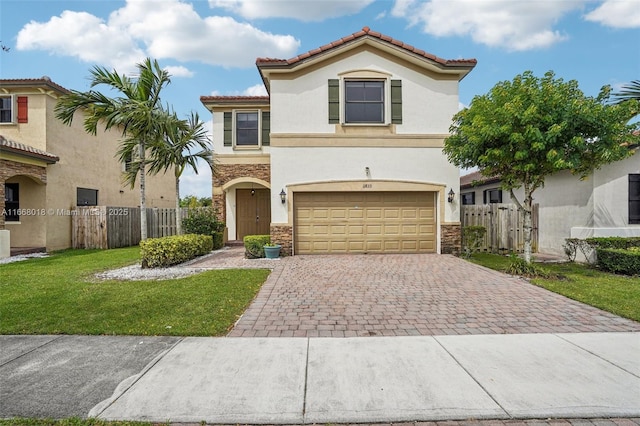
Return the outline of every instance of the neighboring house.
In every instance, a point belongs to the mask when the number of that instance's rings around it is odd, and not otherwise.
[[[36,247],[51,250],[63,249],[71,246],[71,209],[78,206],[107,205],[111,206],[130,207],[139,205],[139,191],[123,184],[121,178],[124,167],[115,156],[122,134],[118,131],[100,132],[95,136],[88,134],[84,131],[82,114],[78,113],[70,127],[55,118],[54,108],[59,97],[69,91],[45,77],[39,79],[0,79],[0,213],[0,230],[10,230],[10,247]],[[147,180],[147,202],[149,207],[173,207],[175,198],[174,179],[171,173],[165,176],[154,176]]]
[[[538,189],[533,193],[534,203],[539,204],[538,235],[538,251],[542,253],[564,254],[563,246],[566,238],[579,238],[617,236],[640,236],[640,155],[637,151],[633,156],[621,161],[606,165],[583,180],[568,172],[560,172],[546,178],[544,187]],[[484,204],[501,197],[503,203],[511,203],[509,192],[501,189],[499,178],[485,179],[478,171],[460,178],[461,198],[471,204]],[[523,198],[523,189],[513,191],[520,202]]]
[[[366,28],[289,60],[265,58],[257,59],[256,64],[269,95],[265,97],[203,96],[200,101],[213,113],[213,138],[218,170],[213,179],[213,202],[227,225],[229,239],[240,239],[249,234],[270,234],[273,241],[282,244],[284,253],[292,254],[412,252],[450,253],[460,251],[459,202],[447,202],[448,191],[459,192],[459,171],[442,152],[452,117],[458,110],[458,83],[476,66],[476,60],[445,60]]]

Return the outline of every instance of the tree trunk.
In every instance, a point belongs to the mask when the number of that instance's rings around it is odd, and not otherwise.
[[[518,208],[523,210],[524,214],[524,231],[524,258],[527,263],[531,263],[532,251],[532,247],[531,243],[532,239],[532,192],[529,185],[525,182],[524,187],[525,193],[523,203],[520,203],[516,197],[512,189],[510,189],[510,197],[513,203],[517,205]]]
[[[147,228],[146,205],[146,197],[145,193],[146,185],[146,163],[145,155],[146,147],[144,139],[141,139],[140,144],[140,167],[139,171],[140,175],[140,214],[141,236],[141,241],[147,240]]]
[[[532,237],[532,199],[531,194],[525,185],[525,193],[523,211],[524,209],[524,258],[527,263],[531,263],[532,251],[532,243],[531,245]]]
[[[182,235],[182,229],[180,213],[180,191],[179,186],[180,182],[180,178],[178,174],[178,169],[176,166],[175,187],[175,194],[176,198],[175,202],[176,212],[176,235]]]

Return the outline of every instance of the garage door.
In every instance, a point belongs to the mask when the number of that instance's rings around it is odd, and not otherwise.
[[[435,192],[352,192],[324,193],[294,193],[295,254],[358,253],[401,253],[436,252]]]

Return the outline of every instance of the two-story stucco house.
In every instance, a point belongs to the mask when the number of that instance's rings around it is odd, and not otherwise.
[[[139,191],[123,184],[121,178],[124,167],[115,156],[122,134],[118,131],[99,132],[95,137],[84,132],[82,114],[78,113],[70,127],[55,118],[54,111],[58,98],[69,91],[53,82],[47,76],[39,79],[0,79],[0,213],[0,230],[9,231],[10,247],[36,247],[51,250],[63,249],[71,246],[71,222],[70,210],[76,206],[104,205],[130,207],[139,205]],[[149,177],[147,184],[147,202],[149,207],[173,207],[175,203],[174,179],[172,174]]]
[[[447,253],[459,251],[460,242],[459,202],[448,202],[449,191],[459,193],[459,172],[441,152],[452,118],[458,109],[458,83],[476,66],[476,60],[446,60],[365,27],[360,31],[288,60],[261,58],[256,63],[269,95],[265,97],[203,96],[200,101],[213,113],[213,137],[218,169],[213,181],[214,205],[227,224],[229,240],[240,239],[249,234],[270,234],[273,241],[281,243],[286,254],[430,252]]]

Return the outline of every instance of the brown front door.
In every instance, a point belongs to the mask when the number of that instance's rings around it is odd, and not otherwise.
[[[266,235],[270,234],[270,189],[236,189],[236,201],[237,239],[241,241],[245,235]]]

